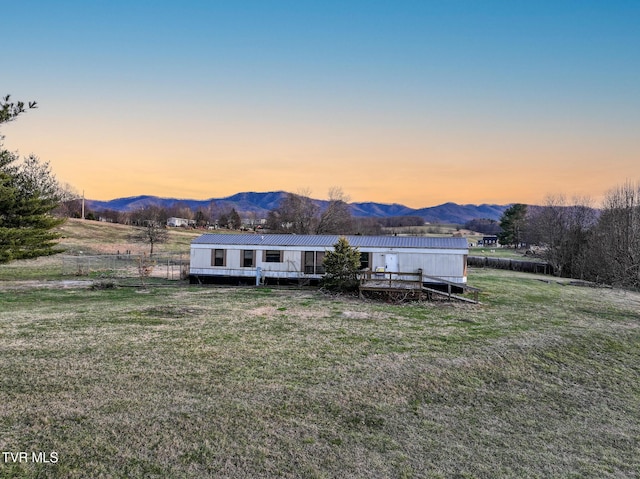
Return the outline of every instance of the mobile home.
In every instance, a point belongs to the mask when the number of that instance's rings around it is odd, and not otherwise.
[[[205,234],[192,241],[190,259],[190,278],[193,283],[209,283],[244,278],[246,282],[253,282],[253,278],[263,281],[280,281],[319,280],[324,274],[323,259],[327,251],[332,251],[340,236],[334,235],[241,234]],[[466,284],[466,261],[468,253],[468,244],[466,238],[439,237],[366,236],[346,236],[351,246],[357,247],[361,255],[361,268],[365,270],[398,273],[411,273],[422,272],[425,276],[425,281],[438,283],[438,279],[459,284]]]
[[[167,219],[167,226],[174,227],[184,227],[195,226],[195,220],[190,220],[185,218],[171,217]]]

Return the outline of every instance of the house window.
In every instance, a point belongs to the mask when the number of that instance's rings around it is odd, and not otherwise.
[[[211,264],[214,266],[225,266],[226,264],[226,260],[225,262],[226,257],[224,249],[215,249],[213,250],[212,251],[212,255]]]
[[[316,252],[316,274],[325,274],[325,268],[323,263],[325,255],[325,252]]]
[[[315,252],[313,251],[308,251],[304,252],[304,273],[307,274],[314,274],[314,270],[315,270],[314,266]]]
[[[282,251],[276,250],[266,250],[264,256],[264,262],[271,263],[278,263],[282,262]]]
[[[370,257],[371,253],[367,252],[361,252],[360,257],[360,270],[369,269],[371,264],[371,259]]]
[[[242,267],[253,267],[255,263],[254,259],[255,253],[253,250],[243,250],[242,253]]]
[[[324,252],[306,251],[303,253],[304,271],[305,274],[325,274],[325,268],[323,264],[323,261],[325,254]]]

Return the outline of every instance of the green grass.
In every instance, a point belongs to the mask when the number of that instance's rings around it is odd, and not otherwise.
[[[131,242],[132,227],[125,225],[105,223],[94,221],[74,219],[69,219],[58,228],[62,236],[59,241],[58,248],[64,252],[60,255],[55,255],[31,260],[0,264],[0,284],[4,282],[79,279],[73,277],[76,272],[71,262],[65,265],[62,255],[87,256],[96,255],[114,255],[118,253],[123,254],[128,251],[135,255],[149,252],[149,244]],[[169,228],[168,233],[168,239],[166,243],[155,245],[154,252],[155,256],[171,255],[184,257],[188,261],[191,241],[205,231],[201,230],[189,230],[181,228]],[[98,272],[93,272],[88,276],[83,275],[84,279],[100,280],[105,276],[110,276],[109,271],[102,270]],[[175,277],[180,277],[177,268],[171,273]],[[156,269],[161,271],[164,264],[159,264]]]
[[[540,258],[524,256],[524,250],[518,250],[508,247],[480,247],[473,247],[469,249],[469,255],[472,256],[483,257],[498,258],[511,259],[523,261],[542,261]]]
[[[17,261],[5,264],[0,264],[0,282],[11,281],[9,282],[22,281],[40,281],[44,279],[63,279],[61,263],[58,255],[46,257],[30,260]]]
[[[61,459],[54,465],[0,463],[0,477],[132,477],[147,478],[198,477],[315,477],[319,478],[472,477],[636,477],[640,472],[640,294],[569,286],[544,278],[504,271],[471,270],[470,283],[483,289],[478,306],[437,303],[394,305],[325,296],[316,291],[243,288],[162,287],[104,289],[0,289],[0,445],[2,451],[56,451]]]

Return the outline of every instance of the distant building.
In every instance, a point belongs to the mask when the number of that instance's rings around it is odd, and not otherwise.
[[[196,223],[195,220],[191,220],[184,218],[171,217],[167,219],[167,226],[174,227],[184,227],[195,226]]]
[[[499,246],[498,237],[494,235],[490,235],[492,236],[483,236],[482,240],[478,240],[478,246]]]

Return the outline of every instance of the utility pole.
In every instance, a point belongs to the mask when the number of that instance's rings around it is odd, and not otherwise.
[[[85,194],[83,189],[82,200],[82,212],[81,217],[83,221],[85,218]]]

